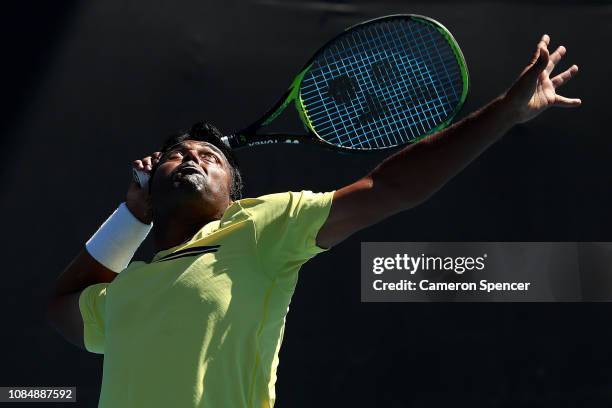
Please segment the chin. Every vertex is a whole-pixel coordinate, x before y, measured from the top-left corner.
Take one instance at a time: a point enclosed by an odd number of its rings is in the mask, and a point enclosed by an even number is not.
[[[194,174],[190,174],[183,177],[179,180],[174,181],[173,185],[175,189],[179,189],[196,192],[206,191],[207,190],[206,186],[206,182],[205,178],[201,175]]]

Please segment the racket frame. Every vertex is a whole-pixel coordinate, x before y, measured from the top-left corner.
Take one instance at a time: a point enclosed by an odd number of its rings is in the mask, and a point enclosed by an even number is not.
[[[369,152],[375,150],[393,149],[416,142],[447,127],[462,108],[467,98],[470,80],[467,65],[463,54],[456,40],[447,28],[439,22],[429,17],[416,14],[393,14],[375,18],[354,24],[332,38],[319,48],[315,54],[305,63],[303,68],[296,76],[283,96],[263,115],[258,120],[242,130],[224,137],[223,141],[230,147],[235,150],[250,146],[283,143],[295,143],[316,144],[338,152]],[[434,128],[406,143],[399,145],[373,149],[360,149],[336,145],[325,140],[319,136],[309,120],[303,104],[300,89],[301,82],[317,57],[332,43],[341,36],[358,27],[382,20],[388,20],[395,18],[409,18],[433,26],[449,43],[459,65],[463,86],[462,93],[456,106],[447,119]],[[289,105],[292,101],[307,133],[303,134],[275,133],[257,134],[258,130],[268,125],[278,117]]]

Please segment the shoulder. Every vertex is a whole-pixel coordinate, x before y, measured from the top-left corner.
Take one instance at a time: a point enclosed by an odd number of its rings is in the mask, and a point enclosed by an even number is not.
[[[281,216],[294,217],[305,211],[316,208],[325,208],[330,206],[333,198],[334,191],[326,192],[315,192],[308,190],[292,191],[276,193],[264,195],[254,198],[247,198],[237,201],[233,211],[243,210],[251,216],[256,218],[261,217],[267,218]],[[232,212],[230,206],[230,213]]]
[[[326,192],[315,192],[308,190],[303,190],[301,191],[292,191],[276,193],[264,195],[254,198],[247,198],[239,200],[238,202],[242,208],[250,209],[263,206],[278,207],[286,207],[293,208],[305,205],[311,205],[323,203],[324,204],[332,200],[334,191]]]

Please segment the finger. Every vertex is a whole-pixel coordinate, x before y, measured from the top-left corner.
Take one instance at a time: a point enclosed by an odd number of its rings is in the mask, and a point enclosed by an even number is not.
[[[530,60],[530,65],[531,65],[535,64],[538,59],[540,55],[540,49],[544,48],[547,49],[548,44],[550,40],[550,39],[547,34],[544,34],[536,46],[536,48]]]
[[[144,169],[144,168],[143,164],[141,160],[137,160],[133,161],[133,167],[137,169]]]
[[[152,163],[155,164],[159,161],[161,156],[161,152],[155,152],[151,155],[152,159]]]
[[[534,52],[531,57],[529,65],[532,65],[536,63],[540,55],[540,50],[545,47],[541,46],[541,41],[537,46]]]
[[[581,105],[581,100],[577,98],[568,98],[560,95],[556,95],[554,106],[571,108],[572,107],[577,107]]]
[[[550,42],[550,37],[546,34],[544,34],[541,38],[537,46],[539,48],[547,48]]]
[[[579,69],[577,65],[573,65],[568,69],[552,78],[551,80],[555,89],[560,87],[567,82],[574,76],[578,73]]]
[[[152,166],[151,159],[150,155],[142,160],[143,162],[143,164],[146,170],[151,170]]]
[[[534,80],[537,79],[538,75],[543,72],[548,64],[549,58],[549,54],[547,49],[539,47],[534,54],[536,60],[525,70],[525,75],[530,77]]]
[[[566,53],[567,49],[563,46],[559,46],[550,56],[548,64],[546,69],[549,74],[551,73],[556,65],[562,58]]]

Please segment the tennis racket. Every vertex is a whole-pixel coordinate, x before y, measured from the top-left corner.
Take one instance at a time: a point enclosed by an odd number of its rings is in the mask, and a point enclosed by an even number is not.
[[[447,126],[461,108],[467,96],[469,78],[465,60],[459,46],[451,34],[442,24],[428,17],[407,14],[386,16],[363,22],[348,28],[319,49],[295,78],[289,88],[276,104],[258,120],[242,130],[224,137],[223,141],[233,149],[279,143],[312,143],[341,152],[360,152],[392,148],[414,142]],[[272,133],[258,133],[261,129],[272,123],[292,102],[302,121],[306,132],[302,134]],[[142,186],[146,184],[146,173],[137,174]]]

